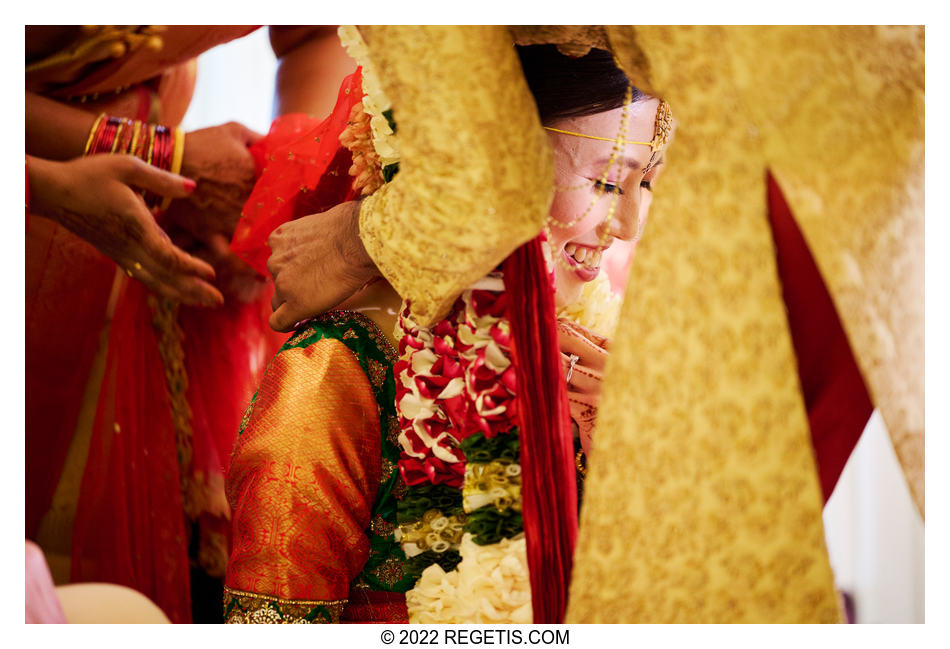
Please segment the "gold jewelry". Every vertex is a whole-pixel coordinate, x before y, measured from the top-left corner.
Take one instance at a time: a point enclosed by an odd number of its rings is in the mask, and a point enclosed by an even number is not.
[[[558,133],[580,137],[603,141],[618,142],[624,145],[629,144],[637,144],[649,146],[653,146],[653,142],[631,141],[625,140],[622,138],[609,138],[584,134],[558,129],[551,127],[543,127],[547,130]]]
[[[106,117],[106,113],[100,113],[96,119],[90,130],[84,150],[83,154],[84,156],[88,155],[94,137],[102,120]]]
[[[657,108],[653,140],[649,142],[626,141],[622,136],[626,131],[628,116],[628,109],[632,96],[633,85],[629,84],[624,101],[620,127],[617,138],[613,139],[562,130],[544,126],[545,130],[591,139],[616,142],[600,179],[594,181],[595,186],[606,184],[609,171],[617,161],[618,155],[622,158],[623,148],[626,144],[643,144],[651,147],[652,155],[643,173],[648,172],[655,165],[658,153],[667,145],[672,135],[673,121],[671,108],[665,100],[661,100]],[[557,222],[549,214],[545,230],[550,241],[551,235],[548,225],[552,224],[562,228],[571,227],[586,218],[603,195],[604,189],[598,189],[599,193],[584,212],[578,218],[566,223]],[[613,217],[619,197],[615,192],[602,227],[603,232],[599,239],[597,250],[601,252],[605,249],[610,230],[609,225]],[[572,270],[569,264],[552,250],[552,258],[566,270]],[[639,241],[642,235],[642,223],[638,215],[635,241]],[[578,186],[568,187],[554,187],[558,191],[570,191],[586,187],[586,182]]]
[[[126,153],[134,155],[138,145],[139,139],[141,132],[142,122],[136,120],[133,124],[133,132],[131,141],[129,147],[128,151]]]
[[[654,153],[663,148],[669,140],[672,133],[673,122],[671,108],[665,100],[661,100],[657,110],[654,135],[653,139],[649,142],[625,140],[620,135],[616,138],[609,138],[591,135],[549,127],[542,127],[546,130],[558,133],[591,139],[602,141],[613,141],[621,145],[636,144],[650,146]]]
[[[579,474],[585,479],[587,475],[586,457],[583,450],[578,450],[575,456],[575,466]]]
[[[632,96],[633,86],[628,83],[628,87],[625,95],[618,134],[604,170],[599,179],[601,185],[607,184],[607,179],[611,168],[617,161],[618,153],[623,159],[623,146],[619,143],[622,139],[622,135],[626,132],[626,128],[629,111],[629,107]],[[555,223],[558,227],[565,228],[571,227],[577,223],[585,219],[603,195],[603,190],[601,190],[599,195],[594,198],[586,210],[578,218],[566,223],[558,223],[548,216],[548,223]],[[618,198],[618,194],[613,194],[613,198],[612,203],[615,204]],[[597,181],[594,181],[596,186]]]
[[[175,174],[179,174],[181,169],[184,149],[185,133],[183,129],[176,127],[173,129],[174,145],[170,171]],[[159,210],[163,211],[167,210],[172,200],[170,197],[165,197]]]

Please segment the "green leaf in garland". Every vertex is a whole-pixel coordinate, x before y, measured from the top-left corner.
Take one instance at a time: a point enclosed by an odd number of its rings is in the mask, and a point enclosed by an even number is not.
[[[467,463],[488,463],[495,459],[518,463],[520,449],[517,426],[507,433],[488,438],[482,433],[477,433],[468,437],[461,442],[461,448],[466,457]]]
[[[445,572],[449,572],[455,569],[461,559],[459,552],[454,550],[450,550],[440,553],[428,550],[406,560],[403,566],[403,570],[404,574],[417,580],[423,571],[429,566],[433,564],[438,564]]]
[[[396,123],[394,119],[392,109],[386,109],[382,114],[385,118],[389,126],[392,130],[393,134],[395,134],[397,129]]]
[[[500,511],[491,506],[486,506],[469,513],[464,530],[472,534],[472,540],[479,545],[486,545],[496,543],[503,538],[512,538],[523,531],[523,521],[521,512],[513,509],[508,509],[504,511]]]
[[[409,487],[397,506],[397,522],[401,524],[410,523],[421,519],[426,511],[433,509],[439,510],[446,517],[463,513],[462,496],[458,489],[444,485],[425,484]]]
[[[388,165],[382,168],[382,174],[385,182],[389,183],[397,173],[399,169],[399,163],[395,162]]]

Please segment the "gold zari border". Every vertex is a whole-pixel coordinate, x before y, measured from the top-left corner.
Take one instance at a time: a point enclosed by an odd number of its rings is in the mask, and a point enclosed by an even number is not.
[[[308,600],[288,599],[239,590],[224,586],[224,602],[225,622],[229,624],[285,624],[338,623],[348,599],[334,600]],[[325,610],[311,615],[317,607]]]

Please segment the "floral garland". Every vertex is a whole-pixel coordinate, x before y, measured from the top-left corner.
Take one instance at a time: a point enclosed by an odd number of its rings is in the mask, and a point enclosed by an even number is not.
[[[372,133],[372,142],[379,159],[379,163],[384,175],[387,175],[387,168],[398,163],[399,155],[395,139],[395,129],[391,111],[391,102],[382,89],[377,72],[371,65],[368,49],[357,28],[351,25],[338,27],[338,35],[349,56],[355,60],[362,69],[362,83],[364,95],[362,102],[363,110],[370,116],[369,123]]]
[[[521,492],[515,375],[511,359],[509,326],[506,315],[508,302],[501,275],[494,272],[461,295],[448,316],[430,328],[418,327],[405,308],[400,317],[400,357],[395,366],[402,455],[398,465],[408,489],[399,506],[399,538],[407,558],[405,572],[420,577],[406,596],[410,622],[530,622],[532,615],[526,552],[521,513]]]
[[[408,490],[398,503],[395,538],[406,554],[403,573],[418,580],[406,596],[410,622],[531,622],[532,614],[526,550],[521,514],[521,486],[514,369],[511,359],[507,301],[500,272],[491,274],[463,293],[445,319],[426,329],[412,321],[407,304],[398,320],[399,358],[394,368],[401,454],[398,467]],[[340,141],[353,155],[354,187],[365,196],[392,178],[399,160],[390,103],[369,60],[367,47],[355,27],[343,26],[337,31],[349,55],[362,66],[364,98],[353,110]]]
[[[605,271],[601,270],[597,277],[592,281],[585,284],[577,301],[557,309],[557,317],[568,319],[607,338],[612,338],[618,326],[623,299],[612,291],[609,279]]]

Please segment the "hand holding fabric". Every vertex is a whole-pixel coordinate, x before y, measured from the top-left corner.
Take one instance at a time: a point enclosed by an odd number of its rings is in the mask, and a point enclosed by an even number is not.
[[[28,163],[31,196],[30,213],[50,218],[91,244],[156,293],[190,304],[213,306],[221,304],[224,297],[208,282],[216,277],[213,268],[205,262],[184,252],[174,245],[147,208],[136,189],[146,189],[159,195],[177,198],[188,196],[194,187],[192,181],[151,166],[130,155],[95,155],[66,162],[58,162],[30,157]]]
[[[267,241],[272,253],[267,262],[267,268],[274,278],[275,288],[272,304],[274,311],[270,319],[270,326],[277,331],[289,331],[298,322],[323,312],[337,305],[379,273],[364,247],[359,235],[359,201],[349,201],[338,205],[323,213],[309,215],[282,225],[273,231]]]
[[[196,190],[184,201],[174,201],[165,215],[170,223],[181,227],[210,248],[210,240],[216,233],[231,238],[255,181],[255,161],[247,147],[263,136],[238,123],[229,123],[186,133],[181,173],[197,182]]]
[[[571,417],[577,426],[584,452],[589,453],[592,446],[592,437],[601,392],[602,378],[608,354],[606,348],[609,340],[567,319],[558,319],[558,326],[561,357],[568,381],[568,395]]]

